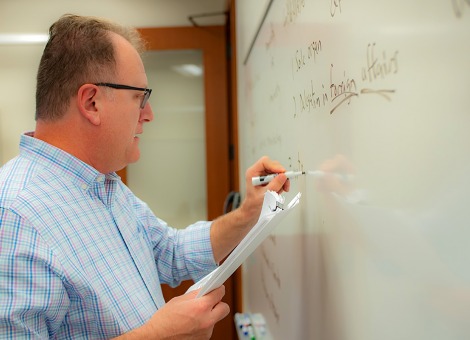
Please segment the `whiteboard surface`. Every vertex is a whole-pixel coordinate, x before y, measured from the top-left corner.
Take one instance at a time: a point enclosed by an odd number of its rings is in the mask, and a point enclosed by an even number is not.
[[[334,183],[330,180],[307,177],[291,180],[292,193],[302,192],[302,203],[243,265],[244,312],[262,312],[275,339],[361,340],[392,339],[470,339],[470,207],[470,0],[431,1],[313,0],[274,0],[248,59],[240,51],[238,57],[238,78],[240,167],[244,170],[264,154],[279,160],[290,170],[313,170],[329,168],[352,176],[351,182]],[[237,2],[237,13],[250,13],[251,1]],[[237,35],[249,36],[242,24],[248,18],[237,18]]]

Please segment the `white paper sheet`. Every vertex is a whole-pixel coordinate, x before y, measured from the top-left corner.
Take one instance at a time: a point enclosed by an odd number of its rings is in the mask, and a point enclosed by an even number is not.
[[[265,195],[259,220],[256,224],[239,244],[226,259],[223,264],[190,287],[187,292],[202,288],[196,297],[202,296],[221,286],[232,274],[247,258],[269,235],[287,214],[299,203],[300,199],[301,193],[297,194],[285,208],[284,205],[284,197],[272,191],[267,191]]]

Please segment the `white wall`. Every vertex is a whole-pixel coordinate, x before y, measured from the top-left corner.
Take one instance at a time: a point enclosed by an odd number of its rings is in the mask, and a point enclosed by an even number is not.
[[[154,213],[174,227],[183,228],[196,221],[207,219],[207,193],[204,113],[205,115],[204,90],[204,76],[194,77],[184,76],[174,71],[173,67],[188,64],[203,66],[203,53],[199,50],[179,51],[149,51],[143,57],[148,79],[148,87],[154,89],[150,101],[154,114],[154,121],[144,125],[144,132],[140,138],[139,147],[141,154],[139,161],[128,166],[127,183],[136,195],[147,203]],[[187,175],[190,168],[191,176]]]
[[[98,1],[88,0],[75,1],[67,0],[46,0],[42,1],[28,0],[0,0],[0,33],[47,33],[49,26],[63,14],[71,13],[106,17],[124,24],[140,27],[184,26],[191,25],[186,16],[204,13],[222,11],[226,9],[226,0],[102,0]],[[0,165],[17,155],[19,137],[22,132],[34,129],[35,89],[35,83],[37,68],[44,45],[0,45]],[[219,16],[211,18],[203,18],[198,21],[202,24],[220,24],[224,22],[224,18]]]

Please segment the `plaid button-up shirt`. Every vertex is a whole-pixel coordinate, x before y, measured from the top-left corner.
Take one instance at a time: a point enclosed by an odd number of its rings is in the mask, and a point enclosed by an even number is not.
[[[20,155],[0,168],[0,338],[86,338],[97,339],[114,337],[144,324],[164,303],[160,283],[176,285],[182,280],[191,279],[197,281],[216,267],[210,242],[210,222],[199,222],[183,230],[170,228],[127,188],[116,174],[103,174],[69,154],[29,135],[22,135],[20,145]]]

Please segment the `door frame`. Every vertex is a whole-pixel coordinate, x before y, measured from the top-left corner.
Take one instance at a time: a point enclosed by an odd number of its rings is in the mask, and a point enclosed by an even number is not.
[[[230,190],[229,137],[228,100],[227,68],[226,51],[226,34],[224,26],[207,26],[205,27],[172,27],[150,28],[139,28],[138,30],[143,38],[147,43],[147,50],[181,50],[194,49],[201,50],[203,55],[205,110],[205,122],[207,185],[207,217],[210,221],[223,214],[223,203]]]

